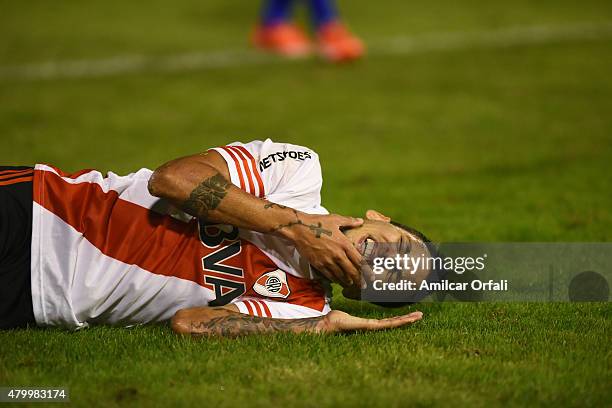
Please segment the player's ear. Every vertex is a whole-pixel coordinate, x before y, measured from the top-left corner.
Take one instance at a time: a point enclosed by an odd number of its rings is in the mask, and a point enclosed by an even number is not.
[[[389,222],[391,221],[391,218],[380,213],[380,212],[371,209],[366,211],[366,218],[370,220],[374,220],[378,221]]]

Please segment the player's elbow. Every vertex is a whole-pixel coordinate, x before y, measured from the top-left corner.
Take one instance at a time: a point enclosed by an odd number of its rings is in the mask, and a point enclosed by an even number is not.
[[[174,315],[171,320],[171,327],[173,331],[177,334],[186,335],[191,334],[191,323],[189,313],[185,310],[178,310]]]
[[[171,167],[167,166],[161,166],[154,171],[149,179],[148,184],[148,190],[151,195],[158,197],[167,197],[170,191],[172,191],[172,186],[176,185],[176,173]]]

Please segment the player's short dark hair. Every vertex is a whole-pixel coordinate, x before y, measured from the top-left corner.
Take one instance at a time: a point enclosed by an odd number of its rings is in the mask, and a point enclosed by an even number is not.
[[[405,231],[414,236],[421,241],[426,245],[430,253],[430,257],[435,257],[439,256],[434,245],[433,246],[432,241],[421,232],[413,228],[391,220],[391,224]],[[369,302],[379,306],[390,308],[397,308],[407,306],[415,303],[413,302]]]

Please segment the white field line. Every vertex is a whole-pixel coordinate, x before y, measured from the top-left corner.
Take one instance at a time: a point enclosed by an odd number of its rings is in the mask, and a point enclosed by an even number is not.
[[[41,62],[21,65],[4,66],[0,65],[0,80],[29,80],[109,76],[133,73],[158,72],[176,72],[246,66],[283,61],[252,50],[230,50],[186,53],[164,56],[126,55],[107,58]],[[393,37],[369,42],[369,56],[404,55],[461,50],[477,48],[498,48],[537,44],[544,44],[568,41],[605,39],[612,38],[612,22],[540,26],[519,26],[485,31],[432,33],[413,36]]]

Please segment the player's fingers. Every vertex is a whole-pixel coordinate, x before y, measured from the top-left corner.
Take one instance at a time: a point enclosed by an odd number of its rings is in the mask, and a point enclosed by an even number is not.
[[[349,259],[358,270],[363,262],[363,258],[362,256],[356,248],[349,241],[345,247],[345,251],[347,256]]]
[[[342,271],[342,274],[346,283],[350,286],[355,282],[359,282],[361,278],[360,276],[359,269],[356,268],[354,264],[349,261],[349,259],[345,257],[342,257],[338,260],[338,264]]]
[[[365,330],[379,330],[395,328],[399,327],[416,322],[422,318],[422,313],[418,311],[409,314],[395,317],[378,320],[374,319],[368,319]]]
[[[422,319],[423,314],[419,311],[417,311],[409,314],[381,320],[380,323],[384,328],[390,328],[399,327],[405,325],[410,324]]]
[[[314,259],[311,264],[316,270],[326,278],[331,281],[337,283],[337,279],[335,271],[329,267],[330,263],[325,261],[321,259]],[[332,265],[333,268],[333,264]]]
[[[342,329],[346,331],[374,330],[379,329],[379,320],[375,319],[371,319],[361,318],[353,316],[349,316],[351,317],[343,320]]]
[[[352,228],[356,227],[361,226],[364,222],[362,218],[357,218],[345,216],[335,215],[335,221],[341,229],[342,228]]]
[[[314,268],[320,273],[327,279],[333,282],[337,281],[336,280],[336,278],[333,273],[332,273],[324,267],[322,266],[318,266]]]
[[[324,266],[325,268],[332,277],[328,278],[333,282],[346,286],[350,286],[349,279],[345,275],[342,270],[334,261]]]

